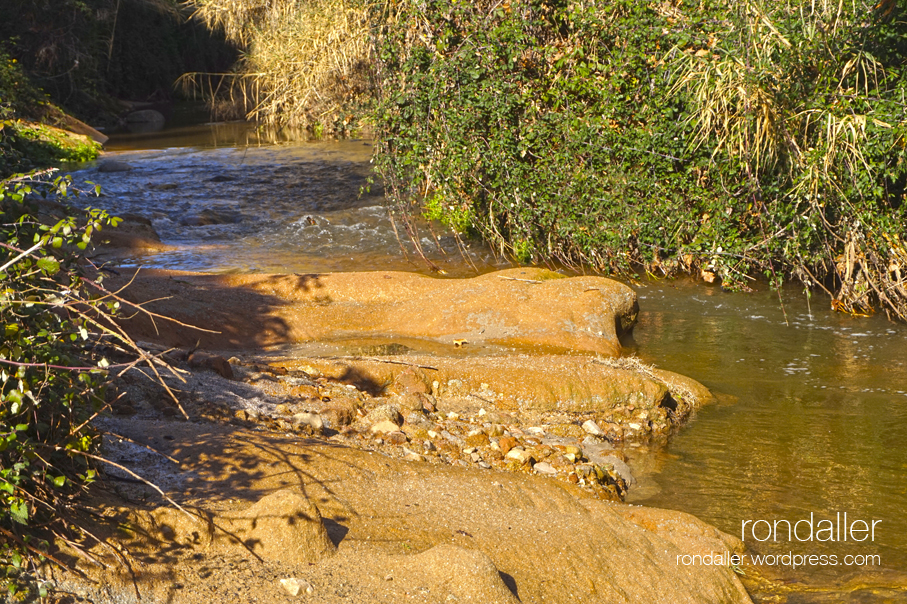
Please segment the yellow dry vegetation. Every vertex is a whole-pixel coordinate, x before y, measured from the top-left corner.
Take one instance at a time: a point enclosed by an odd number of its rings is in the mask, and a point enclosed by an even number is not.
[[[225,74],[190,73],[182,77],[184,87],[200,92],[214,101],[214,108],[223,117],[239,117],[276,126],[306,127],[317,133],[345,129],[349,124],[343,115],[344,109],[359,102],[369,89],[372,48],[369,37],[369,2],[354,0],[191,0],[195,16],[213,28],[219,28],[242,49],[242,56],[233,73]]]

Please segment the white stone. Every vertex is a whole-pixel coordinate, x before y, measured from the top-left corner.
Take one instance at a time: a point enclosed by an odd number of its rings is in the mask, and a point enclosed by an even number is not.
[[[552,475],[557,474],[557,470],[546,462],[539,462],[532,467],[539,473],[543,474]]]
[[[312,413],[298,413],[293,416],[293,422],[297,425],[309,425],[314,431],[319,432],[323,431],[324,424],[322,419],[318,414]]]
[[[311,594],[314,593],[314,588],[309,582],[303,579],[291,578],[283,578],[279,582],[284,591],[293,597],[297,597],[301,593]]]
[[[599,427],[597,423],[592,420],[588,420],[582,424],[583,430],[589,434],[596,436],[603,437],[606,433]]]

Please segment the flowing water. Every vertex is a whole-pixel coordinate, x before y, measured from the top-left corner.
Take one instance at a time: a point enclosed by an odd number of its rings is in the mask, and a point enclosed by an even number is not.
[[[406,257],[384,207],[381,186],[368,184],[372,143],[361,140],[296,143],[257,133],[244,124],[216,124],[166,131],[153,136],[129,135],[111,138],[105,161],[115,160],[131,167],[128,171],[103,172],[96,168],[104,162],[75,172],[76,181],[100,184],[103,198],[81,197],[76,203],[100,206],[119,216],[137,215],[149,219],[170,249],[152,253],[140,252],[118,261],[121,265],[214,272],[316,272],[366,270],[380,267],[386,270],[426,271],[426,265],[411,245],[404,246]],[[474,274],[474,269],[462,260],[459,241],[451,235],[436,236],[423,224],[418,238],[422,253],[439,268],[452,276]],[[481,246],[467,245],[468,256],[478,269],[488,271],[498,265],[494,256]],[[409,241],[401,226],[400,238]]]
[[[742,522],[751,521],[745,541],[754,553],[816,555],[816,563],[793,569],[783,559],[764,571],[781,579],[786,587],[762,592],[766,602],[783,592],[788,602],[907,602],[907,382],[907,327],[879,317],[856,318],[830,312],[825,298],[808,301],[801,291],[784,291],[782,305],[777,294],[764,287],[752,294],[730,294],[716,287],[683,281],[634,283],[642,310],[632,350],[646,361],[699,379],[717,394],[717,403],[703,408],[663,451],[639,451],[631,455],[641,482],[630,501],[689,512],[740,538]],[[103,173],[90,166],[76,173],[76,178],[102,184],[104,198],[82,201],[150,219],[169,250],[130,257],[127,265],[219,272],[311,272],[390,269],[426,271],[425,264],[405,259],[382,204],[381,190],[358,194],[367,181],[371,145],[366,141],[299,143],[264,141],[243,125],[193,127],[152,137],[113,138],[109,158],[130,163],[132,171]],[[816,531],[846,512],[849,522],[879,520],[872,538],[858,543],[827,531],[805,541],[790,538],[784,521],[811,520]],[[451,276],[475,274],[461,256],[454,236],[433,237],[424,228],[421,240],[425,253]],[[486,249],[472,244],[467,251],[472,263],[482,272],[502,266]],[[780,528],[772,539],[760,542],[772,524]],[[845,556],[879,556],[875,559],[848,560]],[[797,535],[806,538],[808,525],[802,524]]]

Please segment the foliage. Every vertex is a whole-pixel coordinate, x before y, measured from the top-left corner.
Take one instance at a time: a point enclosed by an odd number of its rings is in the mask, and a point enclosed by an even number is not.
[[[93,352],[99,333],[111,331],[99,321],[99,312],[112,312],[117,304],[92,296],[78,261],[78,250],[86,248],[94,232],[112,221],[104,211],[91,210],[80,226],[72,216],[48,225],[37,219],[37,197],[66,193],[70,183],[63,177],[50,181],[45,174],[16,175],[0,181],[0,284],[0,328],[3,332],[0,348],[0,500],[0,565],[5,576],[0,581],[11,594],[21,587],[23,575],[47,546],[36,537],[34,526],[44,526],[49,536],[63,530],[62,518],[73,495],[96,478],[89,458],[98,448],[98,437],[86,420],[101,407],[108,362]]]
[[[375,117],[377,168],[401,217],[418,211],[484,237],[500,251],[523,261],[553,259],[606,271],[630,272],[640,265],[662,274],[696,270],[730,288],[744,289],[751,275],[765,273],[775,285],[792,276],[809,287],[825,287],[839,309],[863,313],[875,303],[907,319],[904,186],[907,182],[905,99],[907,91],[907,24],[898,2],[792,3],[676,0],[659,4],[617,0],[527,0],[463,2],[456,0],[401,0],[377,39],[381,98]]]
[[[222,29],[228,38],[245,49],[232,74],[189,73],[181,80],[188,90],[200,91],[213,101],[215,110],[228,116],[242,117],[276,126],[307,127],[315,134],[331,132],[349,133],[355,126],[354,114],[357,106],[368,102],[372,90],[371,77],[373,56],[369,30],[371,0],[276,0],[191,0],[198,18],[213,28]]]
[[[43,93],[33,85],[17,61],[0,51],[0,177],[37,167],[44,167],[61,162],[78,162],[96,159],[101,147],[87,137],[73,134],[50,125],[39,123],[42,114],[46,115],[52,107]]]

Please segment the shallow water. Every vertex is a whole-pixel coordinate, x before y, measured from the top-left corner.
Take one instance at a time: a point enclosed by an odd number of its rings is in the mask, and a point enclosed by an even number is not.
[[[80,197],[77,203],[100,206],[119,216],[133,214],[149,219],[170,251],[137,253],[120,263],[125,265],[210,272],[316,272],[382,269],[431,272],[401,230],[407,245],[402,248],[384,207],[381,186],[369,186],[371,142],[360,140],[309,142],[288,142],[271,135],[260,134],[243,124],[221,124],[183,128],[151,135],[112,136],[105,159],[85,166],[72,174],[78,183],[92,182],[101,185],[103,198]],[[422,222],[419,239],[424,255],[442,270],[452,275],[473,274],[473,269],[461,260],[457,238],[449,234],[435,237]],[[489,270],[499,263],[483,246],[470,245],[467,252],[479,270]],[[121,172],[100,172],[97,167],[110,159],[126,163],[133,169]]]
[[[641,481],[631,501],[687,511],[738,537],[745,520],[833,519],[845,511],[850,519],[879,520],[873,542],[788,541],[786,532],[778,542],[746,540],[756,553],[837,556],[838,566],[776,567],[793,593],[788,602],[907,602],[907,379],[907,328],[881,317],[855,318],[829,312],[827,300],[818,296],[810,305],[801,291],[785,291],[782,306],[776,293],[731,294],[699,283],[676,281],[636,283],[642,310],[633,349],[643,360],[699,379],[718,395],[718,402],[700,410],[664,451],[634,454]],[[106,195],[92,204],[148,217],[172,251],[130,257],[128,265],[219,272],[313,272],[390,269],[428,272],[425,264],[405,259],[383,208],[380,190],[358,195],[367,180],[371,145],[366,141],[269,144],[245,126],[200,126],[150,137],[113,138],[107,147],[118,150],[106,157],[131,163],[133,171],[102,174],[89,165],[74,176],[101,184]],[[440,237],[440,248],[426,231],[422,239],[427,254],[451,276],[475,274],[459,255],[454,237]],[[472,244],[469,255],[481,272],[502,266],[487,250]],[[845,555],[879,555],[881,565],[844,565]],[[869,586],[852,592],[853,585]]]
[[[776,568],[805,585],[830,587],[852,580],[907,586],[907,452],[907,327],[887,321],[883,316],[856,318],[829,311],[827,299],[814,299],[811,306],[802,291],[785,291],[782,306],[777,294],[766,290],[746,295],[726,293],[717,288],[683,281],[637,285],[642,313],[634,336],[642,359],[696,378],[716,392],[719,402],[700,410],[664,451],[655,455],[641,489],[631,498],[638,503],[687,511],[740,538],[744,520],[776,520],[829,519],[838,523],[838,512],[853,520],[878,520],[874,541],[830,541],[828,531],[803,542],[791,536],[784,523],[779,523],[779,536],[758,542],[769,535],[767,524],[760,524],[756,535],[746,532],[746,544],[761,554],[826,555],[826,561],[794,571],[786,566]],[[881,564],[845,564],[845,555],[879,555]],[[859,602],[897,601],[861,592]],[[808,538],[807,523],[800,525],[800,537]],[[907,592],[900,592],[901,601],[907,601]],[[834,555],[839,565],[830,565]]]

